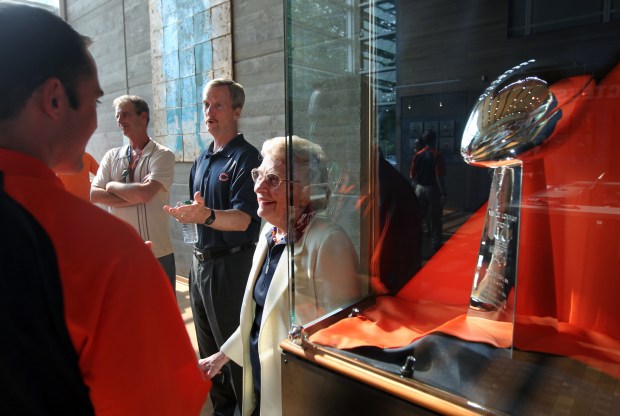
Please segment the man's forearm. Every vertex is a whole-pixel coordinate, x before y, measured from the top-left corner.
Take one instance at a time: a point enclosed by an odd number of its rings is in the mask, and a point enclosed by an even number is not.
[[[118,196],[108,192],[104,189],[92,187],[90,195],[92,202],[95,203],[104,205],[115,208],[119,208],[131,206],[136,204],[127,201]]]
[[[146,202],[140,190],[140,183],[128,183],[128,184],[117,182],[111,182],[106,185],[106,191],[111,194],[133,205],[134,205]]]
[[[250,215],[238,209],[229,209],[231,210],[220,211],[216,210],[216,219],[211,226],[213,228],[222,231],[246,231],[249,225],[250,225],[251,219]]]
[[[106,191],[126,201],[132,205],[135,205],[149,202],[159,191],[163,190],[163,185],[157,181],[148,179],[141,183],[132,183],[110,182],[106,185]]]
[[[164,210],[181,223],[189,223],[204,224],[211,214],[212,210],[204,205],[204,202],[197,192],[196,200],[193,204],[174,207],[168,205],[164,206]],[[215,214],[215,220],[208,226],[214,229],[221,231],[246,231],[250,224],[252,219],[250,215],[238,209],[231,209],[227,210],[214,210]]]

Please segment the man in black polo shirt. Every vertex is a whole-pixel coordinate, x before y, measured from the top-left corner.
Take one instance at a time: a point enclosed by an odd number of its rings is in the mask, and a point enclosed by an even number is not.
[[[166,211],[181,223],[197,223],[199,237],[194,249],[194,255],[190,277],[190,298],[201,359],[216,353],[238,326],[242,300],[260,228],[260,219],[257,214],[258,206],[250,171],[260,165],[260,152],[247,142],[237,128],[238,121],[245,99],[243,87],[234,81],[225,79],[215,79],[206,84],[203,95],[203,112],[208,131],[215,138],[209,148],[202,152],[192,166],[189,179],[190,195],[194,200],[193,204],[177,208],[165,207]],[[212,379],[211,397],[215,415],[233,415],[237,404],[241,402],[241,368],[232,362],[222,369],[222,373]]]
[[[442,216],[446,193],[444,181],[445,171],[445,165],[442,153],[435,148],[436,133],[432,130],[428,130],[423,134],[422,143],[424,147],[415,154],[413,158],[410,170],[410,178],[418,200],[423,221],[427,224],[427,228],[430,233],[432,251],[435,252],[441,247],[443,238]]]

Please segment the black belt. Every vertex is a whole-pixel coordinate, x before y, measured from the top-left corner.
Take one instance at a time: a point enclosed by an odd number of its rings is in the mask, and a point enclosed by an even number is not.
[[[216,249],[212,250],[202,249],[195,247],[193,249],[193,253],[197,260],[202,262],[213,259],[230,255],[234,254],[238,252],[245,251],[256,247],[256,243],[249,243],[243,245],[227,249]]]

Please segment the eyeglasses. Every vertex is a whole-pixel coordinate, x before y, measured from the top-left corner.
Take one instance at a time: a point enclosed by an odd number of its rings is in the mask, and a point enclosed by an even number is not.
[[[277,175],[272,173],[265,174],[256,168],[251,170],[251,174],[252,180],[256,183],[260,180],[265,180],[273,188],[279,187],[282,182],[286,181],[282,179]],[[294,180],[291,182],[300,182],[295,180]]]

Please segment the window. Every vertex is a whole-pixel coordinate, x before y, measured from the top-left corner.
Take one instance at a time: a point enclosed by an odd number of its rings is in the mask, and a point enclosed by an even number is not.
[[[47,10],[64,18],[64,0],[14,0],[15,3],[25,4],[42,8]]]

